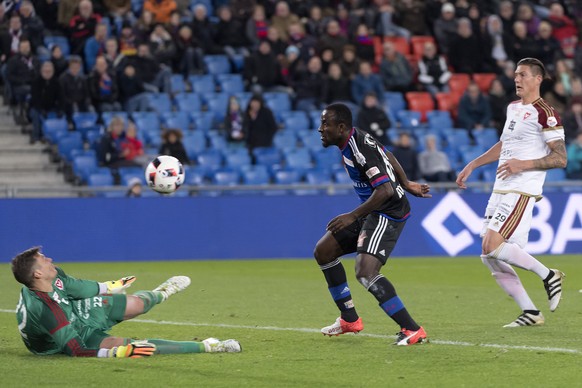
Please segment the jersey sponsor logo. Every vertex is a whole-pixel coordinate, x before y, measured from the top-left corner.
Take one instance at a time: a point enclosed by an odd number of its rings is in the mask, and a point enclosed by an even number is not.
[[[55,280],[55,285],[59,290],[63,290],[64,288],[64,287],[63,283],[61,279],[57,278],[56,282]]]
[[[547,123],[548,127],[554,127],[558,124],[557,120],[554,116],[550,116],[549,118],[548,116]]]
[[[530,112],[526,112],[523,117],[523,120],[526,120],[530,115],[531,117],[531,113]]]
[[[380,173],[380,170],[376,167],[374,166],[366,171],[366,174],[368,178],[371,178],[376,175]]]
[[[364,143],[370,147],[372,148],[376,148],[376,143],[370,134],[366,134],[364,139]]]
[[[510,123],[509,127],[507,128],[511,131],[513,131],[515,129],[515,125],[516,123],[513,119]]]

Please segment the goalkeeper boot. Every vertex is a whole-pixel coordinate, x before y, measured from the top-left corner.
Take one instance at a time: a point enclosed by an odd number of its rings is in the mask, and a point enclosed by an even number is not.
[[[169,279],[157,287],[152,291],[156,292],[160,292],[163,296],[164,301],[168,299],[172,295],[184,290],[191,284],[190,278],[186,276],[174,276]]]
[[[364,326],[360,316],[355,322],[348,322],[344,320],[339,316],[334,323],[321,329],[322,334],[330,336],[336,336],[347,333],[357,333],[363,330]]]
[[[559,305],[562,293],[562,284],[565,274],[560,271],[556,269],[549,270],[554,274],[548,281],[544,281],[544,287],[546,291],[548,296],[549,306],[551,312],[555,311]]]
[[[503,326],[505,328],[511,328],[525,326],[538,326],[544,324],[544,318],[541,312],[537,311],[537,314],[530,313],[525,311],[521,314],[512,322]]]
[[[423,343],[428,342],[427,335],[423,327],[420,327],[418,330],[414,331],[403,328],[401,330],[397,335],[397,338],[394,344],[400,346],[406,346],[415,344],[419,344]]]
[[[205,347],[206,352],[214,353],[217,352],[241,352],[242,348],[240,344],[237,340],[232,339],[228,339],[223,341],[221,341],[215,338],[209,338],[202,341]]]

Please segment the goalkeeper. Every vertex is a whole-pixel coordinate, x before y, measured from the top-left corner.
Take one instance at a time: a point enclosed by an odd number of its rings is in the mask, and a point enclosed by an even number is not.
[[[12,259],[12,271],[17,281],[23,285],[16,311],[19,331],[27,348],[34,354],[45,355],[64,353],[70,356],[91,357],[127,357],[136,358],[158,354],[221,352],[241,352],[240,344],[235,340],[220,341],[214,338],[209,338],[201,342],[189,341],[174,341],[155,339],[136,341],[129,338],[115,337],[107,333],[114,325],[148,312],[156,305],[165,301],[172,295],[183,290],[189,286],[191,280],[185,276],[172,277],[152,291],[139,291],[132,295],[125,295],[123,291],[135,281],[135,277],[131,276],[103,283],[78,279],[68,276],[40,251],[40,247],[34,247],[19,254]]]

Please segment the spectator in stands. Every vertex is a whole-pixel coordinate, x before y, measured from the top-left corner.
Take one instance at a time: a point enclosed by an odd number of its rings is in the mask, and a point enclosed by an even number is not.
[[[60,32],[68,32],[69,28],[69,24],[72,18],[76,15],[78,10],[79,0],[59,0],[58,3],[57,17],[57,21],[59,28]]]
[[[568,66],[565,59],[558,59],[555,63],[555,76],[556,80],[558,80],[562,82],[564,89],[564,91],[567,96],[571,96],[572,92],[572,82],[575,77],[574,75]]]
[[[67,70],[68,64],[67,60],[63,55],[62,48],[58,45],[52,45],[50,52],[50,60],[53,64],[55,72],[55,76],[58,78]]]
[[[24,38],[19,40],[18,53],[9,59],[6,66],[6,75],[7,85],[10,89],[12,98],[11,103],[13,105],[18,104],[22,105],[30,93],[32,83],[37,76],[39,71],[40,65],[38,58],[32,54],[30,41]],[[20,116],[20,122],[24,123],[24,111],[20,111]]]
[[[348,37],[352,37],[356,35],[356,29],[359,24],[354,21],[356,21],[350,14],[348,10],[345,5],[340,2],[336,8],[335,20],[336,19],[340,28],[340,33],[344,36]]]
[[[103,55],[107,61],[110,68],[114,70],[116,74],[119,74],[127,64],[130,60],[125,55],[119,52],[119,47],[118,42],[116,38],[110,37],[105,42],[105,50]]]
[[[124,119],[118,116],[112,117],[112,119],[105,133],[100,140],[98,150],[98,156],[100,164],[111,168],[116,184],[119,184],[119,175],[117,168],[121,167],[140,166],[137,163],[127,160],[125,156],[130,151],[122,149],[122,142],[125,138],[124,125]],[[98,57],[98,63],[101,61]]]
[[[134,17],[131,13],[131,0],[104,0],[103,2],[106,9],[111,19],[117,22],[121,21],[121,22],[130,20]],[[120,33],[119,29],[117,32]]]
[[[258,50],[245,59],[245,63],[243,73],[244,78],[250,90],[255,93],[261,93],[265,91],[273,91],[282,86],[282,82],[280,66],[271,49],[269,41],[262,41],[259,45]]]
[[[168,155],[177,158],[184,166],[190,163],[185,147],[182,141],[182,134],[181,130],[177,129],[170,128],[165,130],[162,136],[162,143],[158,153],[161,155]]]
[[[496,66],[491,69],[495,72],[499,72],[502,68],[506,61],[512,59],[512,43],[511,36],[505,32],[501,19],[498,15],[491,15],[487,17],[487,22],[483,40],[486,52],[489,54]]]
[[[260,41],[266,39],[267,36],[268,22],[266,18],[264,6],[257,4],[254,8],[253,12],[252,17],[247,20],[245,27],[245,33],[247,41],[248,41],[253,49],[257,47]]]
[[[145,93],[145,88],[142,79],[136,72],[135,68],[131,65],[126,65],[119,77],[118,85],[119,89],[120,102],[121,102],[124,110],[130,115],[135,111],[148,111],[149,101],[147,96]]]
[[[403,28],[409,31],[413,35],[429,35],[429,32],[425,17],[426,3],[424,0],[402,0],[400,1],[396,1],[394,5],[396,10],[395,18]]]
[[[369,32],[368,27],[364,24],[360,24],[357,28],[355,36],[352,43],[356,49],[356,55],[359,59],[374,63],[375,59],[375,52],[374,47],[373,36]]]
[[[531,57],[538,57],[539,49],[538,45],[533,37],[528,35],[527,30],[526,24],[522,21],[516,21],[513,26],[513,46],[511,50],[513,56],[512,61],[516,63],[522,58]]]
[[[458,127],[467,129],[472,134],[474,130],[478,130],[484,128],[489,127],[491,123],[491,109],[487,98],[480,90],[478,85],[472,81],[468,86],[466,91],[459,103],[457,123]]]
[[[143,3],[143,10],[151,12],[156,23],[169,23],[171,13],[177,9],[177,4],[175,0],[145,0]]]
[[[347,38],[341,34],[339,23],[335,20],[330,20],[326,27],[326,31],[319,39],[317,43],[317,52],[321,53],[324,50],[328,48],[332,50],[335,60],[339,60],[341,57],[343,48],[348,42]]]
[[[18,53],[19,42],[23,35],[21,20],[20,16],[16,14],[10,17],[9,23],[7,31],[5,29],[0,33],[1,51],[0,62],[5,63],[13,56]]]
[[[214,30],[213,25],[208,18],[206,6],[203,4],[198,4],[194,6],[192,25],[193,36],[197,37],[202,44],[202,47],[205,54],[215,54],[222,53],[222,49],[215,44],[213,34]]]
[[[420,176],[419,172],[418,157],[417,151],[413,148],[410,134],[403,131],[399,135],[396,144],[395,144],[392,152],[401,165],[409,180],[418,180]]]
[[[32,51],[40,56],[48,56],[48,51],[46,47],[44,47],[44,29],[45,27],[41,18],[36,15],[34,7],[31,1],[27,0],[23,0],[20,5],[19,12],[21,19],[22,28],[24,33],[31,43]]]
[[[259,96],[255,95],[250,100],[244,116],[243,125],[243,131],[245,134],[247,147],[251,153],[256,147],[271,147],[273,144],[273,138],[278,129],[273,113],[264,103],[263,99]]]
[[[271,49],[276,58],[281,61],[285,55],[285,51],[288,45],[280,38],[279,33],[277,28],[272,26],[268,28],[267,35],[267,39],[271,45]]]
[[[409,40],[411,35],[409,31],[395,23],[394,18],[395,11],[394,7],[390,4],[390,0],[375,0],[373,3],[374,10],[376,11],[376,16],[374,24],[375,26],[376,34],[382,36],[396,36],[403,37]]]
[[[204,58],[204,53],[201,47],[201,43],[193,36],[191,27],[187,25],[182,25],[179,29],[175,42],[177,50],[177,54],[175,58],[173,67],[175,72],[182,74],[186,78],[190,75],[196,75],[205,74],[206,68],[203,58]]]
[[[95,111],[91,104],[89,90],[86,77],[84,75],[81,70],[82,66],[82,61],[80,57],[72,55],[69,59],[68,71],[66,71],[60,76],[59,81],[61,88],[63,100],[63,107],[69,121],[72,121],[72,114],[76,112],[82,112]]]
[[[297,78],[300,71],[303,71],[306,65],[304,61],[300,57],[300,50],[295,46],[291,45],[287,47],[285,52],[285,56],[281,62],[280,60],[281,67],[281,71],[282,83],[290,87]]]
[[[322,72],[322,66],[320,57],[314,56],[308,61],[307,68],[303,71],[299,72],[297,79],[294,80],[293,84],[293,88],[295,92],[295,110],[302,110],[307,112],[321,109],[322,95],[323,91],[324,79]]]
[[[513,36],[513,26],[516,19],[515,11],[514,6],[512,1],[508,0],[504,0],[499,3],[499,11],[498,13],[501,20],[503,26],[504,32],[507,36]]]
[[[471,23],[468,18],[461,18],[458,22],[457,36],[453,38],[450,44],[448,53],[449,60],[455,72],[471,74],[481,72],[488,72],[492,70],[490,53],[484,52],[482,41],[473,33]]]
[[[334,60],[334,56],[333,52],[331,48],[325,48],[321,53],[320,57],[322,66],[321,65],[321,70],[323,74],[327,73],[329,66]]]
[[[499,135],[501,135],[506,118],[506,113],[507,105],[511,102],[511,98],[506,93],[500,80],[497,78],[492,81],[489,90],[488,97],[491,114],[491,125],[496,128]]]
[[[357,57],[355,47],[351,45],[345,45],[342,51],[342,57],[339,63],[342,68],[342,73],[347,77],[353,80],[359,71],[360,65],[360,61]]]
[[[137,54],[137,37],[134,30],[132,26],[129,22],[124,22],[122,25],[121,32],[119,38],[119,51],[122,55],[127,56],[132,56]]]
[[[93,36],[87,39],[85,43],[84,49],[85,67],[86,72],[89,73],[93,68],[95,64],[95,61],[98,55],[103,55],[105,51],[105,43],[108,37],[108,29],[107,24],[103,23],[99,23],[95,28],[95,32]]]
[[[52,0],[38,0],[34,3],[35,7],[36,13],[41,19],[43,23],[45,30],[48,34],[54,35],[56,33],[61,33],[62,29],[58,22],[58,16],[59,2]]]
[[[445,58],[437,53],[434,43],[430,42],[425,42],[423,49],[423,54],[419,61],[418,67],[419,71],[418,80],[427,91],[435,98],[436,94],[442,92],[449,92],[448,82],[452,75],[448,68]]]
[[[340,102],[346,104],[353,110],[354,106],[351,91],[351,82],[350,78],[343,75],[341,66],[336,62],[332,62],[329,67],[327,76],[324,81],[322,96],[323,102],[326,104],[330,104],[334,102]]]
[[[566,171],[569,179],[582,180],[582,131],[578,131],[575,138],[567,147],[567,154],[568,162]]]
[[[566,141],[568,143],[572,142],[576,137],[579,132],[582,132],[582,97],[575,97],[571,100],[570,109],[567,110],[562,119],[563,126],[565,131]]]
[[[555,109],[562,118],[568,105],[568,95],[565,89],[564,84],[560,78],[557,78],[554,82],[551,89],[543,94],[543,99]]]
[[[228,106],[224,121],[224,127],[227,141],[231,144],[243,144],[245,139],[245,135],[243,131],[243,122],[244,114],[243,110],[240,105],[239,100],[234,96],[230,96],[228,103]]]
[[[150,53],[150,49],[148,44],[143,43],[138,45],[138,52],[136,56],[131,57],[130,63],[135,67],[137,75],[139,74],[144,83],[146,91],[155,93],[159,92],[170,93],[171,89],[170,78],[171,80],[171,70],[167,67],[163,65]]]
[[[537,34],[535,38],[538,48],[537,58],[543,63],[548,71],[553,72],[554,70],[554,64],[556,60],[562,56],[562,54],[559,42],[552,36],[552,27],[550,23],[546,21],[542,21],[539,25]]]
[[[511,101],[518,99],[515,93],[515,84],[514,80],[515,76],[514,72],[515,68],[515,64],[511,61],[507,61],[504,65],[501,73],[498,78],[502,84],[506,94]]]
[[[32,82],[31,91],[30,109],[29,112],[33,127],[30,140],[31,144],[43,139],[42,126],[42,121],[46,118],[49,113],[62,114],[62,99],[60,86],[55,74],[54,67],[51,61],[45,61],[41,67],[40,76]]]
[[[418,156],[420,173],[423,179],[430,182],[454,182],[456,179],[456,175],[451,166],[448,156],[437,148],[437,138],[433,135],[427,135],[425,138],[425,149]]]
[[[298,22],[289,24],[289,39],[288,41],[290,45],[293,45],[299,49],[300,53],[300,59],[306,63],[315,53],[316,40],[313,36],[306,34],[304,28],[302,24]]]
[[[179,28],[183,25],[180,13],[176,10],[170,14],[170,18],[169,22],[165,24],[165,27],[172,37],[175,40],[177,36]]]
[[[96,27],[101,21],[101,15],[93,12],[93,3],[89,0],[81,0],[78,4],[78,14],[71,18],[69,24],[69,39],[71,47],[71,54],[82,55],[83,53],[84,47],[86,40],[94,34]]]
[[[93,104],[99,113],[110,111],[121,111],[121,105],[118,100],[119,96],[119,91],[116,76],[113,71],[109,67],[107,62],[103,56],[98,56],[93,70],[89,76],[87,81],[90,95]]]
[[[154,14],[146,10],[142,10],[141,16],[135,25],[134,30],[137,42],[140,43],[148,41],[150,36],[153,31],[155,25]]]
[[[385,89],[389,91],[408,92],[413,88],[413,70],[405,56],[398,52],[395,48],[393,43],[389,42],[385,42],[383,45],[383,56],[380,65],[380,75]]]
[[[455,6],[451,3],[443,3],[441,10],[441,15],[434,23],[434,33],[441,53],[448,54],[449,49],[451,42],[457,34],[457,21],[455,17]]]
[[[381,78],[376,74],[372,73],[371,63],[364,61],[360,63],[359,73],[352,81],[352,95],[355,101],[358,105],[362,104],[365,94],[370,91],[375,92],[379,100],[383,102],[384,87]]]
[[[367,92],[357,116],[356,126],[371,135],[384,145],[389,145],[390,143],[388,136],[388,131],[391,126],[391,123],[383,108],[379,106],[377,95],[373,92]]]
[[[574,67],[573,69],[576,74],[582,74],[582,41],[580,41],[578,45],[578,48],[575,50]]]
[[[236,55],[248,56],[249,52],[247,47],[249,43],[246,39],[245,34],[241,33],[243,30],[243,26],[240,21],[232,17],[232,12],[229,6],[221,6],[218,10],[219,22],[215,25],[214,40],[215,44],[221,47],[226,55],[234,62]]]
[[[271,18],[271,25],[278,29],[280,37],[283,41],[287,42],[289,37],[288,34],[288,30],[289,26],[293,23],[297,23],[300,21],[299,17],[295,14],[291,13],[289,6],[286,1],[280,1],[276,3],[275,10],[275,14]]]
[[[125,196],[131,198],[137,198],[142,197],[142,182],[140,178],[134,177],[129,180],[127,185],[128,189]]]
[[[318,38],[324,33],[326,24],[329,20],[329,17],[324,17],[321,7],[317,5],[313,5],[309,10],[309,15],[305,22],[305,26],[307,33],[314,37]]]
[[[541,20],[535,13],[534,9],[532,5],[528,3],[520,3],[517,10],[516,20],[523,22],[526,26],[527,36],[534,37],[537,32],[539,24]]]
[[[120,143],[122,156],[124,157],[126,161],[134,163],[138,165],[146,165],[148,161],[147,162],[147,157],[144,153],[143,143],[138,139],[137,134],[137,128],[135,124],[130,120],[125,131],[125,136],[122,138]]]
[[[176,46],[172,37],[170,34],[162,24],[157,24],[149,38],[149,47],[151,54],[159,64],[160,64],[170,69],[176,55]]]

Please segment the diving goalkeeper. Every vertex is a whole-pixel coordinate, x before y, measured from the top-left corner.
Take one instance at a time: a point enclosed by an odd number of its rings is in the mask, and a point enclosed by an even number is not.
[[[240,342],[231,339],[223,341],[213,338],[209,338],[201,342],[189,341],[173,341],[158,339],[149,339],[138,341],[126,338],[112,336],[107,333],[114,325],[148,312],[156,305],[165,301],[172,295],[185,289],[190,285],[190,278],[183,276],[172,277],[152,291],[139,291],[132,295],[126,295],[122,292],[136,280],[133,276],[103,283],[73,278],[52,263],[52,259],[44,255],[37,246],[19,254],[12,259],[12,271],[17,281],[23,285],[16,311],[19,331],[26,346],[32,353],[39,355],[64,354],[81,357],[99,357],[136,358],[161,354],[219,352],[241,352]]]

